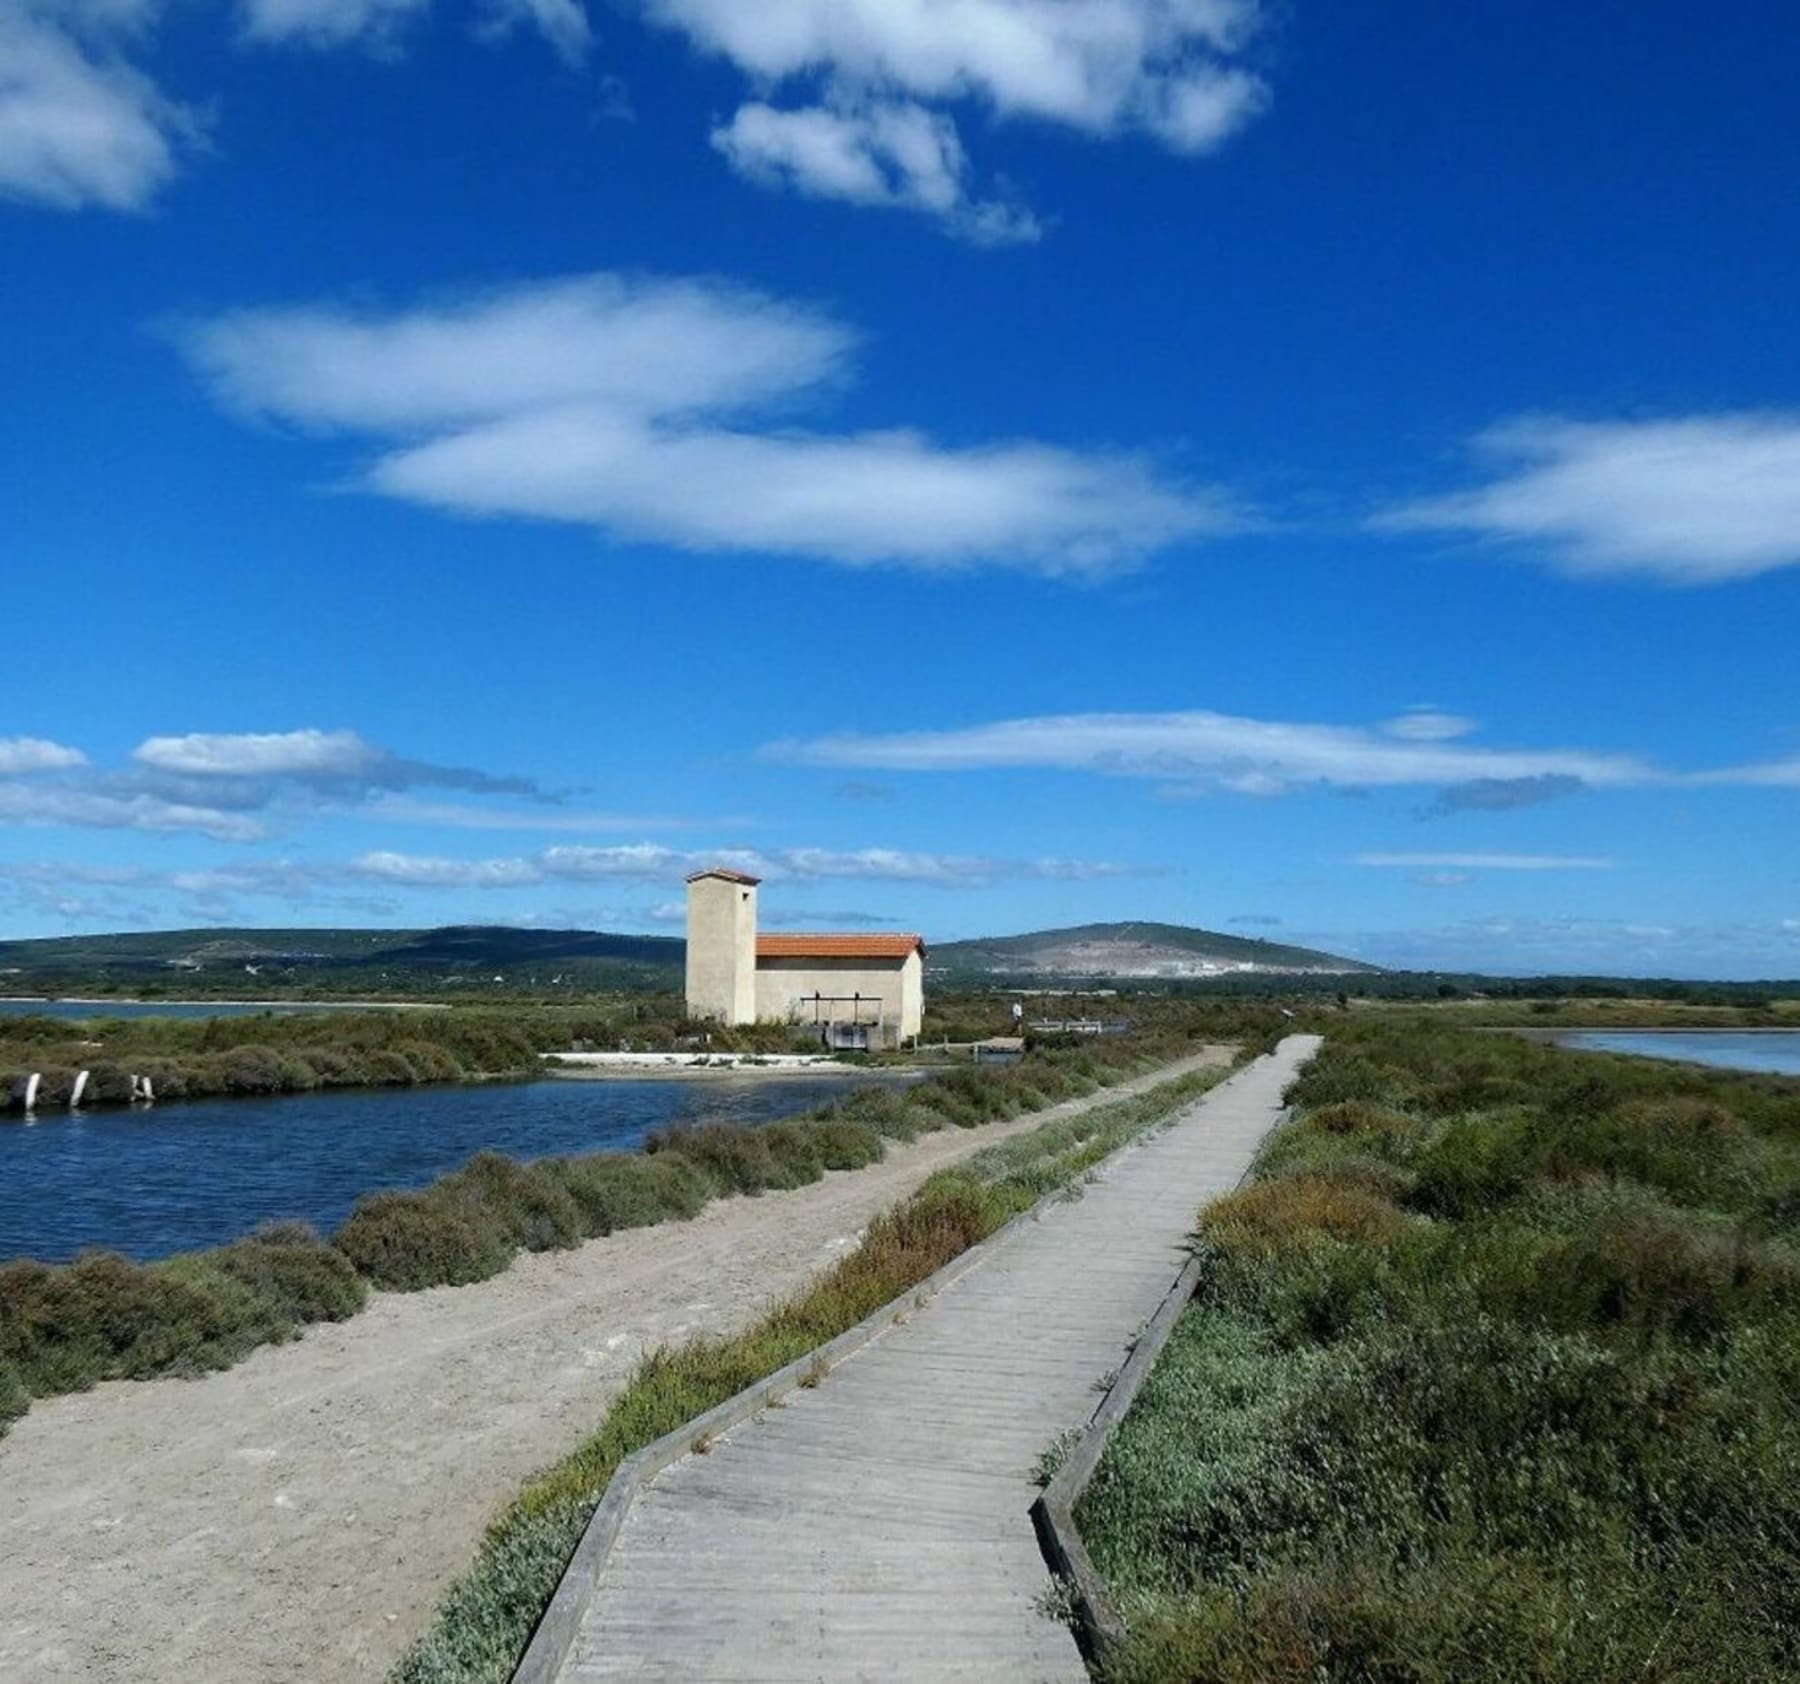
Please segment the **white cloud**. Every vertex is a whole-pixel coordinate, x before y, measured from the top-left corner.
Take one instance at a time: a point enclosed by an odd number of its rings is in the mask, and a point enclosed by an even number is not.
[[[507,888],[540,883],[545,879],[542,869],[523,859],[459,860],[403,854],[389,851],[375,851],[359,857],[351,867],[356,875],[398,885],[434,888]]]
[[[1429,706],[1415,706],[1385,723],[1381,728],[1388,734],[1405,740],[1431,742],[1452,740],[1472,734],[1478,727],[1476,721]]]
[[[585,409],[664,421],[783,404],[842,380],[857,339],[851,330],[817,310],[715,282],[645,278],[601,273],[478,293],[402,311],[358,313],[332,305],[239,311],[177,329],[177,341],[222,402],[248,413],[319,428],[414,434],[513,417]]]
[[[360,43],[389,46],[402,26],[428,9],[431,0],[243,0],[242,27],[248,40],[268,44],[292,44],[321,49]]]
[[[1437,741],[1400,740],[1359,727],[1265,721],[1201,711],[1156,714],[1086,714],[1016,719],[956,730],[875,735],[842,734],[770,746],[773,757],[836,767],[886,771],[959,771],[1001,768],[1044,768],[1173,781],[1198,794],[1218,789],[1265,796],[1308,785],[1386,787],[1461,783],[1472,779],[1567,775],[1599,788],[1656,781],[1656,769],[1633,757],[1579,750],[1511,750]]]
[[[1758,787],[1800,787],[1800,755],[1778,761],[1754,764],[1695,774],[1688,781],[1698,784],[1725,784]]]
[[[172,800],[145,793],[132,794],[76,787],[64,783],[26,782],[0,782],[0,826],[9,825],[125,829],[156,833],[193,832],[226,841],[249,841],[263,835],[263,825],[245,815]]]
[[[1147,132],[1177,150],[1207,150],[1250,118],[1267,98],[1260,80],[1224,62],[1242,49],[1260,19],[1255,0],[757,0],[648,0],[648,12],[766,83],[819,75],[854,86],[901,91],[918,100],[980,98],[1002,116],[1027,116],[1105,137],[1131,128]]]
[[[575,68],[584,64],[592,53],[594,36],[587,14],[577,0],[487,0],[487,17],[481,33],[490,36],[505,36],[520,28],[536,29],[567,66]]]
[[[1267,106],[1268,85],[1240,62],[1242,51],[1262,20],[1259,0],[755,0],[643,0],[649,17],[684,32],[698,47],[729,59],[763,91],[800,86],[805,103],[785,110],[763,100],[745,105],[714,141],[746,176],[853,203],[913,207],[966,235],[985,218],[1015,239],[1037,226],[997,200],[984,205],[970,196],[960,139],[942,106],[972,100],[1001,118],[1030,118],[1101,138],[1137,131],[1182,154],[1213,151]],[[904,135],[885,126],[902,111]]]
[[[381,851],[364,855],[347,867],[351,875],[388,884],[422,888],[499,889],[558,882],[626,881],[669,884],[697,869],[723,864],[773,882],[886,881],[945,888],[976,887],[1005,876],[1057,881],[1085,881],[1144,874],[1143,869],[1106,862],[1056,859],[1012,860],[983,856],[945,855],[880,848],[837,850],[814,848],[680,850],[644,843],[612,847],[553,846],[531,856],[469,860]]]
[[[202,733],[148,738],[133,751],[134,761],[166,780],[158,788],[197,791],[221,804],[261,807],[301,789],[341,802],[361,802],[378,793],[425,787],[542,798],[542,792],[532,780],[403,758],[349,730],[328,731],[308,728],[278,733]]]
[[[754,821],[739,818],[711,819],[620,813],[539,806],[523,809],[420,800],[405,796],[380,794],[372,797],[363,809],[371,819],[382,822],[495,832],[586,833],[754,828]]]
[[[755,101],[740,108],[730,121],[714,130],[711,141],[741,175],[762,185],[785,187],[809,196],[844,200],[854,204],[922,211],[971,243],[988,246],[1034,242],[1042,237],[1042,226],[1027,210],[1003,198],[978,199],[969,191],[967,158],[952,120],[912,102],[884,102],[843,107],[815,106],[786,111]]]
[[[396,444],[367,471],[367,488],[455,513],[542,518],[591,525],[614,537],[696,550],[782,553],[851,565],[894,564],[943,569],[990,563],[1054,574],[1095,573],[1129,564],[1177,540],[1236,531],[1245,519],[1219,492],[1178,485],[1132,457],[1082,453],[1027,440],[948,449],[913,431],[825,434],[784,424],[796,403],[819,400],[844,378],[854,335],[819,312],[717,284],[595,276],[515,289],[474,300],[379,316],[316,308],[241,312],[180,331],[184,350],[227,405],[308,425],[390,435]]]
[[[117,210],[142,210],[174,173],[178,150],[198,136],[194,115],[164,96],[150,79],[121,56],[134,31],[147,20],[148,7],[131,0],[83,5],[41,0],[0,0],[0,198],[20,199],[60,209],[99,206]]]
[[[1387,853],[1371,852],[1355,855],[1351,863],[1365,867],[1462,872],[1492,870],[1526,872],[1611,869],[1616,862],[1607,857],[1495,853]]]
[[[533,780],[403,758],[349,731],[302,730],[268,733],[201,733],[149,737],[138,746],[126,768],[92,767],[79,751],[37,738],[0,739],[0,824],[201,833],[227,842],[255,840],[267,833],[264,820],[332,810],[379,810],[397,792],[424,788],[547,802],[551,800]],[[471,806],[455,810],[466,815],[481,810]],[[537,828],[562,829],[554,820]]]
[[[10,776],[38,771],[69,769],[86,764],[86,756],[79,750],[44,739],[28,737],[0,738],[0,776]]]
[[[1595,423],[1532,417],[1498,427],[1476,441],[1479,452],[1495,464],[1498,476],[1476,489],[1414,502],[1381,516],[1376,525],[1391,530],[1445,530],[1538,547],[1562,570],[1578,576],[1643,575],[1672,584],[1701,585],[1746,578],[1800,563],[1800,414],[1737,413],[1643,422]]]
[[[195,775],[275,775],[292,774],[352,776],[366,772],[381,755],[354,732],[306,729],[282,733],[219,734],[204,733],[148,738],[134,750],[134,760],[164,770]]]

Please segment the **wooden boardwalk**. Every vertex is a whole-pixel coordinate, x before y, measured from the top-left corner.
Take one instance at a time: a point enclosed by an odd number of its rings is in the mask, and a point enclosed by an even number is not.
[[[1296,1035],[1189,1107],[1172,1128],[1109,1159],[1080,1197],[1019,1227],[921,1309],[834,1369],[817,1389],[803,1390],[663,1471],[635,1498],[559,1675],[568,1684],[621,1680],[846,1684],[863,1680],[1085,1681],[1087,1675],[1069,1631],[1037,1611],[1049,1579],[1029,1517],[1037,1458],[1057,1436],[1086,1423],[1138,1330],[1171,1288],[1200,1203],[1237,1183],[1279,1110],[1282,1090],[1319,1043]]]

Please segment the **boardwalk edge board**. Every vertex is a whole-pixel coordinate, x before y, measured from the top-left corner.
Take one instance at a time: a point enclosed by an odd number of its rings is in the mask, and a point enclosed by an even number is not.
[[[1086,1548],[1074,1512],[1115,1431],[1126,1416],[1199,1285],[1205,1268],[1204,1259],[1194,1254],[1182,1268],[1160,1306],[1148,1322],[1076,1444],[1031,1509],[1032,1519],[1048,1566],[1068,1590],[1071,1623],[1085,1658],[1096,1664],[1126,1639],[1125,1624]],[[1268,1132],[1272,1133],[1288,1120],[1292,1112],[1283,1110]],[[1238,1182],[1239,1188],[1250,1179],[1254,1166]]]
[[[1024,1227],[1040,1219],[1047,1209],[1069,1195],[1059,1188],[848,1330],[621,1461],[575,1549],[554,1594],[511,1678],[511,1684],[555,1684],[573,1647],[584,1616],[636,1494],[658,1474],[693,1451],[697,1441],[715,1438],[747,1421],[804,1384],[817,1383],[822,1366],[826,1374],[982,1262]],[[1200,1097],[1211,1098],[1262,1063],[1268,1055],[1262,1055],[1235,1070]],[[1125,1152],[1140,1143],[1134,1139],[1118,1149]]]

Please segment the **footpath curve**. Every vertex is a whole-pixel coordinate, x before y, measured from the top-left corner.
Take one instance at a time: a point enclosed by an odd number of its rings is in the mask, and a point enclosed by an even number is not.
[[[1077,1201],[1047,1205],[1036,1220],[1014,1227],[933,1299],[806,1388],[668,1467],[638,1491],[594,1582],[557,1675],[560,1684],[621,1680],[795,1684],[804,1680],[979,1680],[1084,1684],[1087,1674],[1070,1631],[1038,1609],[1048,1578],[1030,1516],[1038,1457],[1060,1435],[1083,1425],[1140,1328],[1169,1291],[1200,1204],[1238,1182],[1281,1110],[1281,1094],[1320,1041],[1295,1035],[1183,1111],[1169,1128],[1107,1160]]]

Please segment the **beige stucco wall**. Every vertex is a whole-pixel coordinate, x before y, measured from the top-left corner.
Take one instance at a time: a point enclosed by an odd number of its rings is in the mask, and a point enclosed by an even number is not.
[[[735,1026],[753,1024],[758,1017],[755,947],[756,927],[756,887],[716,878],[702,878],[688,885],[686,979],[686,999],[689,1016]]]
[[[756,1017],[766,1021],[813,1021],[814,1009],[808,1001],[815,994],[837,999],[859,994],[877,998],[880,1018],[891,1025],[897,1024],[900,1037],[916,1037],[922,1027],[923,969],[921,954],[916,950],[903,960],[795,958],[759,960],[756,973]],[[864,1022],[876,1016],[876,1006],[866,1002],[860,1010]],[[847,1005],[834,1009],[837,1016],[849,1020],[852,1009]]]

